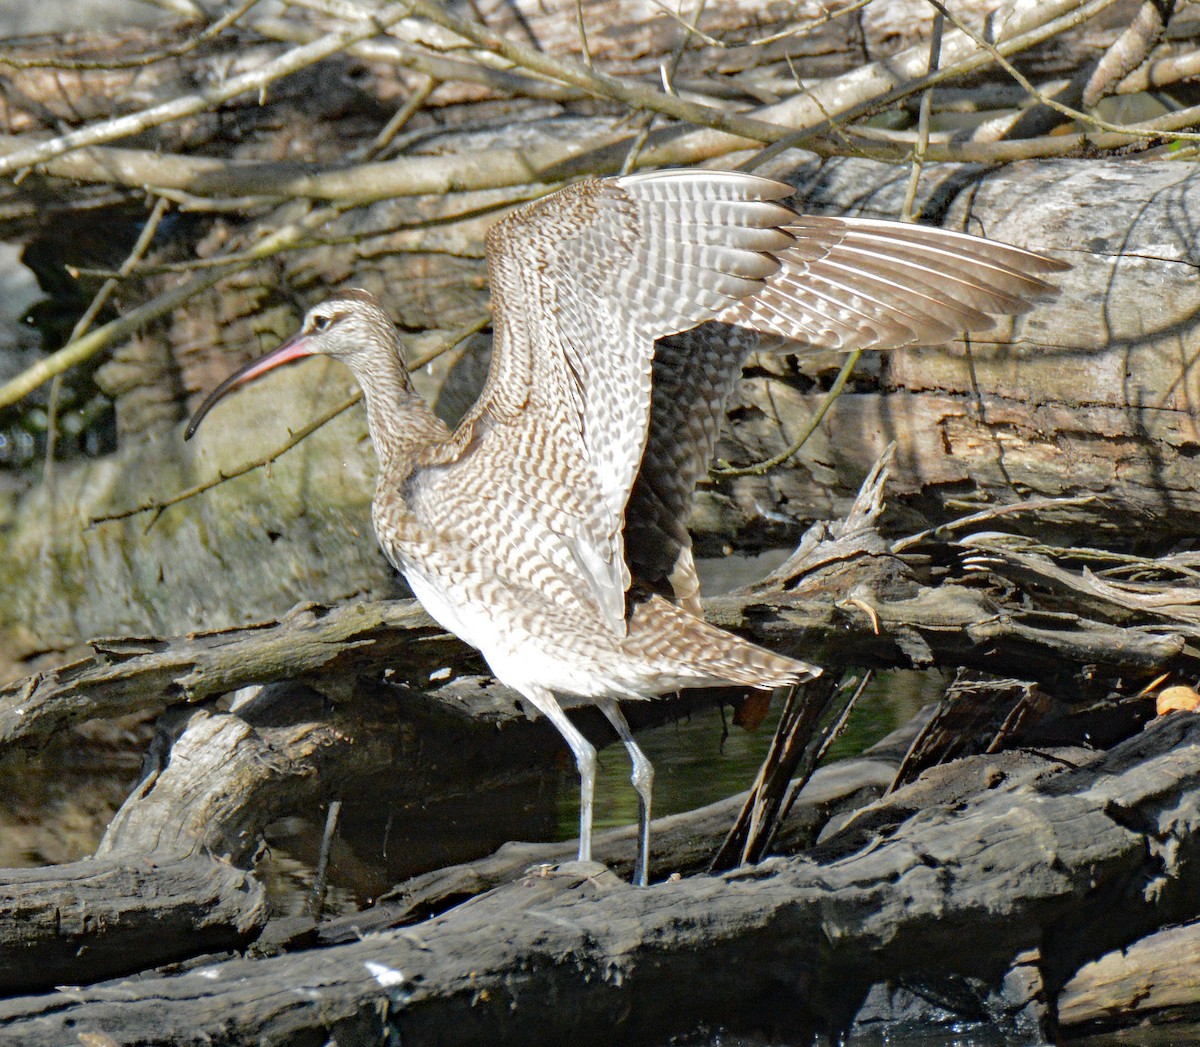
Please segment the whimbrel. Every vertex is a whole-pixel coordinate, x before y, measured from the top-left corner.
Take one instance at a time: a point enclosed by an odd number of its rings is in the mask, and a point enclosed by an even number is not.
[[[1044,277],[1069,267],[1039,254],[942,229],[874,220],[799,215],[779,202],[794,191],[788,185],[743,173],[669,171],[583,181],[507,214],[487,234],[487,258],[493,298],[494,355],[484,390],[457,428],[451,431],[413,390],[391,321],[375,297],[362,290],[342,291],[310,310],[294,338],[226,379],[201,405],[187,429],[188,438],[224,394],[285,362],[317,353],[347,363],[364,391],[370,435],[380,462],[372,516],[379,543],[433,619],[481,651],[496,677],[516,690],[557,727],[574,753],[581,781],[579,858],[590,861],[595,750],[563,712],[555,693],[590,698],[612,723],[630,755],[639,802],[639,850],[634,882],[646,884],[653,769],[633,737],[618,703],[688,687],[727,684],[768,688],[812,678],[820,670],[761,648],[703,621],[687,523],[695,483],[710,466],[724,405],[759,332],[842,351],[935,343],[992,325],[992,314],[1018,314],[1055,290]]]

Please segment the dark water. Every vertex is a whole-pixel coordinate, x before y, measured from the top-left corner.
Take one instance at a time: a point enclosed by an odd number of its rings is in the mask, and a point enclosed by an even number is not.
[[[713,707],[676,722],[639,732],[637,740],[655,767],[654,796],[655,818],[710,804],[750,788],[771,742],[781,706],[777,699],[759,729],[747,731],[730,723],[728,711]],[[845,730],[830,749],[829,760],[855,755],[910,719],[921,706],[937,695],[945,682],[939,673],[897,671],[879,675],[868,684]],[[629,782],[630,766],[624,747],[614,743],[599,752],[594,824],[601,829],[636,823],[637,798]],[[565,776],[558,798],[558,840],[572,839],[578,835],[578,796],[574,777]]]

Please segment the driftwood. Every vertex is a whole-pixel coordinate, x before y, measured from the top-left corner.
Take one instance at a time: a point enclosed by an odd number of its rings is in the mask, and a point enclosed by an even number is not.
[[[1195,966],[1200,957],[1200,924],[1193,921],[1146,936],[1123,949],[1108,954],[1082,967],[1063,988],[1059,1001],[1059,1017],[1063,1023],[1085,1031],[1090,1028],[1105,1029],[1117,1021],[1124,1025],[1134,1025],[1147,1019],[1160,1024],[1182,1020],[1195,1021],[1200,1011],[1200,993],[1196,987]]]
[[[568,862],[573,844],[498,844],[540,837],[559,740],[407,601],[370,539],[367,510],[373,466],[355,413],[327,425],[264,472],[217,484],[223,470],[283,447],[290,432],[346,396],[345,376],[315,363],[250,391],[186,451],[176,432],[189,403],[238,361],[291,330],[302,307],[338,284],[379,290],[418,354],[475,323],[486,308],[481,236],[498,209],[580,174],[616,171],[638,148],[640,163],[741,162],[745,145],[803,130],[816,154],[780,151],[759,169],[794,183],[801,208],[894,217],[907,210],[908,173],[864,157],[908,158],[918,138],[860,122],[886,105],[911,116],[929,63],[929,12],[897,0],[776,40],[759,4],[729,3],[691,34],[659,9],[628,32],[625,0],[584,5],[593,70],[544,65],[577,54],[583,39],[560,3],[473,5],[504,46],[444,7],[413,0],[391,36],[328,16],[243,21],[137,67],[46,69],[36,63],[59,43],[32,43],[7,70],[0,171],[31,169],[0,188],[0,232],[23,239],[47,280],[78,269],[83,293],[119,266],[119,316],[70,345],[115,350],[97,372],[70,375],[62,403],[103,390],[114,401],[116,448],[96,461],[63,462],[4,509],[0,657],[13,664],[102,635],[83,659],[22,678],[0,692],[0,743],[27,748],[93,717],[139,712],[160,717],[142,777],[89,861],[0,873],[0,989],[0,1029],[20,1043],[96,1042],[531,1042],[661,1040],[711,1023],[791,1038],[895,1019],[905,993],[936,998],[956,1022],[982,1016],[1030,1036],[1186,1013],[1193,997],[1147,971],[1162,948],[1189,948],[1162,926],[1200,918],[1195,881],[1199,727],[1185,714],[1149,722],[1155,676],[1200,677],[1195,557],[1152,550],[1195,529],[1192,237],[1195,181],[1179,163],[1045,159],[1133,143],[1108,129],[1050,137],[1063,115],[1038,102],[1020,115],[980,111],[1029,102],[1003,75],[975,72],[926,96],[964,129],[931,137],[926,156],[995,162],[1025,150],[1038,161],[1007,168],[926,164],[914,202],[922,218],[1055,253],[1075,263],[1059,301],[973,341],[863,363],[816,436],[789,463],[766,474],[719,471],[701,494],[694,524],[701,552],[795,542],[809,521],[843,516],[885,446],[896,441],[885,520],[881,469],[841,525],[815,525],[761,586],[706,601],[711,620],[828,666],[829,688],[842,667],[938,667],[958,674],[939,704],[866,759],[818,771],[788,804],[776,764],[774,798],[740,797],[656,825],[652,889],[626,886],[632,832],[604,833],[595,852],[612,870]],[[444,870],[412,863],[385,902],[353,918],[278,917],[264,901],[258,857],[272,821],[333,806],[411,807],[438,802],[468,783],[485,832]],[[1185,72],[1194,57],[1183,18],[1142,41],[1155,63],[1122,80],[1137,42],[1110,46],[1139,5],[1089,0],[1102,15],[1025,48],[1019,62],[1068,105]],[[737,466],[775,455],[823,404],[840,358],[763,356],[752,363],[719,456]],[[705,871],[741,808],[789,808],[764,864],[716,876]],[[447,416],[468,403],[483,374],[485,336],[439,360],[421,382]],[[988,20],[991,41],[1071,15],[1080,2],[1018,0]],[[222,95],[301,41],[329,47],[320,63]],[[169,34],[70,42],[71,55],[135,57],[168,45]],[[948,25],[942,58],[952,67],[983,47]],[[629,709],[635,729],[689,707],[665,699]],[[184,209],[142,227],[145,185]],[[582,730],[607,741],[601,717],[577,710]],[[212,480],[211,490],[167,507],[168,495]],[[143,118],[136,141],[115,122],[133,109]],[[1138,519],[1141,556],[1126,541],[1129,518]],[[95,148],[66,149],[85,126]],[[168,102],[187,115],[150,120]]]
[[[1037,1003],[1029,992],[1003,996],[1004,977],[1017,957],[1038,948],[1046,992],[1056,993],[1063,970],[1161,920],[1195,914],[1194,887],[1186,872],[1195,862],[1200,720],[1166,717],[1145,734],[1099,756],[1082,750],[972,758],[972,769],[992,786],[972,799],[935,803],[926,785],[913,798],[897,793],[890,810],[920,805],[920,819],[900,820],[881,838],[877,820],[866,847],[850,828],[807,856],[715,877],[692,877],[639,891],[598,866],[565,865],[549,875],[537,873],[412,929],[371,935],[363,941],[274,959],[227,961],[190,973],[0,1003],[5,1030],[28,1044],[60,1042],[66,1032],[106,1034],[118,1043],[193,1043],[212,1036],[235,1042],[282,1043],[313,1035],[348,1039],[396,1033],[410,1043],[609,1041],[615,1027],[649,1038],[687,1030],[708,1019],[760,1028],[764,1020],[795,1029],[843,1025],[872,984],[916,971],[931,979],[954,976],[974,984],[977,1000],[1012,1020]],[[712,979],[713,963],[731,971],[746,963],[755,977]]]
[[[258,935],[273,949],[345,943],[363,931],[434,916],[414,932],[423,941],[442,926],[474,928],[470,913],[521,912],[512,890],[550,914],[596,884],[596,918],[623,927],[626,893],[593,870],[579,878],[520,879],[526,867],[568,858],[573,845],[509,846],[489,859],[408,880],[375,912],[323,926],[311,920],[268,925],[260,889],[248,875],[265,829],[276,817],[348,796],[370,796],[375,806],[431,799],[464,779],[493,784],[520,768],[537,781],[560,743],[543,722],[523,723],[513,695],[462,676],[429,692],[429,676],[446,665],[471,668],[409,603],[302,609],[277,625],[183,639],[99,644],[92,659],[9,687],[0,704],[8,743],[34,744],[48,732],[98,712],[171,705],[143,777],[90,862],[0,876],[10,909],[31,914],[14,937],[0,939],[0,983],[8,992],[39,991],[69,981],[88,982],[241,945]],[[711,615],[771,639],[821,609],[825,625],[801,633],[842,661],[857,661],[999,665],[1040,680],[1052,699],[1039,709],[1043,739],[1069,736],[1083,697],[1097,697],[1129,675],[1200,665],[1188,642],[1194,631],[1187,559],[1138,564],[1139,578],[1156,568],[1170,599],[1150,601],[1147,586],[1057,565],[1047,549],[984,534],[962,543],[976,578],[1054,580],[1054,601],[1074,611],[1004,606],[976,585],[924,586],[918,578],[933,538],[889,544],[877,533],[886,469],[878,470],[847,522],[816,528],[761,590],[710,600]],[[849,767],[825,769],[804,789],[774,841],[775,852],[809,857],[755,874],[696,880],[733,820],[742,798],[658,824],[652,875],[692,874],[675,904],[712,906],[716,949],[756,951],[767,935],[784,964],[811,965],[812,936],[795,940],[790,916],[772,916],[775,892],[815,890],[817,875],[855,878],[854,861],[872,862],[880,841],[917,833],[925,848],[976,803],[994,823],[969,829],[1012,860],[1027,861],[1027,847],[1010,846],[1005,811],[1034,800],[1018,790],[1078,763],[1096,769],[1087,790],[1135,761],[1074,748],[975,757],[927,773],[875,808],[858,809],[893,783],[926,731],[914,723],[907,736]],[[1005,869],[989,851],[990,879],[973,866],[948,897],[969,909],[1007,873],[1006,905],[1030,907],[1055,925],[1090,912],[1077,895],[1084,868],[1112,861],[1126,878],[1151,874],[1129,862],[1134,845],[1119,860],[1083,848],[1046,895],[1015,896],[1030,871]],[[833,951],[795,1008],[815,1024],[848,1022],[870,986],[899,976],[913,957],[902,945],[889,945],[847,977],[848,952]],[[987,957],[968,949],[951,970],[909,971],[932,984],[949,974],[977,979],[984,996],[1038,935],[1000,937]],[[1034,965],[1055,987],[1091,956],[1154,928],[1166,910],[1154,908],[1086,940],[1096,953],[1078,956],[1063,947]],[[694,978],[675,951],[695,948],[689,933],[665,936],[641,909],[665,966]],[[657,1010],[617,991],[601,1009],[630,1007],[647,1036],[679,1007]],[[244,696],[228,712],[210,702],[220,692],[290,675],[305,682]],[[632,859],[632,832],[605,834],[595,853],[621,871]],[[45,1006],[32,996],[0,1008],[33,1043],[46,1025],[19,1023]],[[550,953],[523,954],[526,932],[515,930],[505,962],[539,970]],[[349,961],[386,979],[413,965],[381,954]],[[559,1036],[550,1016],[534,1013],[506,1036]],[[1113,739],[1125,738],[1150,712],[1142,700],[1106,729]],[[923,910],[910,899],[910,914],[892,914],[897,942],[918,934]],[[377,677],[405,654],[404,674],[425,684],[419,691]],[[858,948],[880,932],[872,920],[844,915]],[[498,953],[491,966],[474,967],[482,992],[494,995],[502,961]],[[325,1014],[358,1013],[365,1005],[361,985]],[[634,723],[670,714],[668,702],[632,706]],[[441,995],[437,974],[429,973],[411,1014]],[[909,890],[893,865],[870,892]],[[241,1028],[233,1039],[285,1036],[272,1025]],[[304,985],[307,953],[277,961],[302,965],[281,976]],[[930,830],[925,818],[932,804],[945,803],[947,824]],[[1155,735],[1166,750],[1190,751],[1185,743],[1162,727]],[[1071,835],[1079,809],[1041,831]],[[742,1011],[718,993],[711,1003],[733,1022]],[[493,889],[501,892],[441,916],[446,906]],[[561,971],[539,993],[573,993]],[[745,925],[742,906],[763,905],[764,921]],[[961,918],[961,934],[978,935],[978,913]],[[1000,995],[993,1005],[1015,1013],[1025,1008]],[[179,876],[190,876],[191,904],[179,894]],[[175,934],[146,935],[156,918]],[[599,716],[580,724],[599,740]],[[459,991],[427,1012],[441,1016]],[[1161,893],[1174,906],[1182,905],[1170,884]],[[602,934],[593,957],[615,946]],[[1119,802],[1098,801],[1094,819]],[[1083,730],[1100,740],[1095,716]],[[747,900],[760,883],[768,900]],[[624,972],[620,955],[601,963]]]
[[[243,946],[263,932],[268,917],[260,884],[240,868],[253,864],[263,829],[281,813],[317,808],[332,796],[372,796],[375,804],[436,801],[439,790],[459,789],[458,781],[475,778],[477,789],[523,765],[526,777],[541,779],[557,743],[543,724],[510,727],[500,734],[424,726],[419,743],[395,691],[359,694],[332,716],[293,688],[281,689],[240,708],[237,715],[194,711],[177,723],[170,764],[149,774],[115,819],[94,859],[50,869],[8,871],[0,875],[5,911],[27,914],[21,922],[0,923],[0,992],[12,994],[73,982],[85,983],[181,959]],[[407,879],[368,912],[325,922],[287,920],[264,936],[278,947],[285,936],[297,945],[327,944],[441,911],[448,905],[520,878],[529,866],[566,861],[575,854],[575,842],[556,844],[508,844],[489,858]],[[829,817],[880,795],[891,781],[910,728],[848,765],[825,770],[801,796],[776,840],[779,847],[810,845]],[[654,873],[660,877],[704,869],[730,825],[743,794],[698,811],[656,821]],[[636,841],[630,828],[599,834],[595,856],[623,874],[632,870]]]

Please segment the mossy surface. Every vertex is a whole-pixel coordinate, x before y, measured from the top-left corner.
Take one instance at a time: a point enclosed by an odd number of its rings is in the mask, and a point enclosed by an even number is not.
[[[267,468],[255,470],[163,511],[150,527],[153,512],[93,525],[93,518],[159,500],[262,456],[285,443],[290,433],[346,396],[349,377],[322,360],[274,374],[221,404],[192,443],[185,445],[179,434],[127,447],[103,459],[59,468],[53,490],[42,484],[21,497],[0,535],[0,656],[13,662],[38,650],[65,648],[99,635],[184,633],[276,617],[301,601],[332,601],[360,593],[383,595],[399,592],[401,583],[378,549],[370,523],[375,467],[361,408],[351,409]]]

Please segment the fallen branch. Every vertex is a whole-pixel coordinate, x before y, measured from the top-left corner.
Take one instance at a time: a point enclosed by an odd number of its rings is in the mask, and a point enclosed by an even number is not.
[[[793,1029],[813,1029],[813,1015],[825,1012],[825,1029],[840,1029],[871,984],[894,976],[971,979],[994,985],[1017,957],[1035,948],[1051,999],[1059,986],[1054,971],[1136,936],[1154,922],[1196,914],[1195,893],[1172,877],[1200,857],[1200,844],[1187,815],[1200,802],[1200,719],[1176,715],[1104,755],[1079,750],[1037,755],[988,756],[962,765],[997,784],[968,800],[933,801],[896,793],[893,808],[919,802],[921,811],[867,842],[844,835],[808,856],[714,877],[697,876],[638,890],[596,865],[570,864],[478,898],[413,930],[383,932],[346,945],[261,960],[234,959],[196,972],[6,1001],[0,1008],[6,1031],[32,1046],[101,1031],[118,1043],[166,1044],[205,1035],[231,1042],[281,1043],[305,1035],[349,1041],[398,1035],[407,1043],[476,1044],[484,1031],[492,1044],[576,1041],[586,1031],[636,1029],[639,1035],[678,1036],[711,1019],[727,1027],[761,1028],[764,1014]],[[727,968],[750,955],[763,959],[792,990],[784,994],[776,978],[712,978],[713,963]],[[1031,1004],[1029,995],[1007,999],[1011,1017]]]

